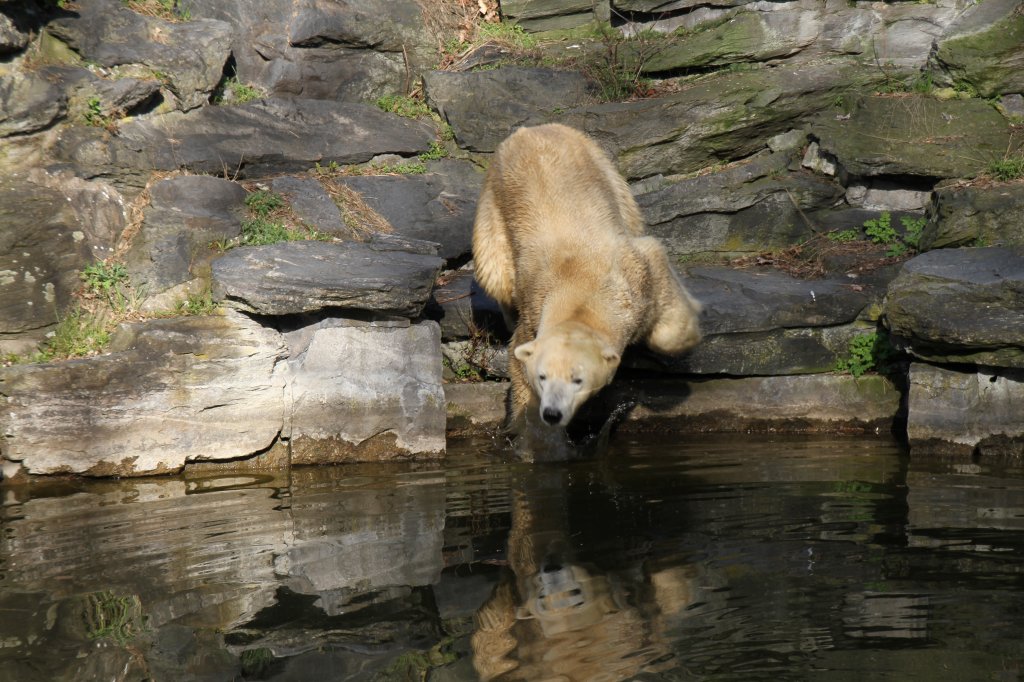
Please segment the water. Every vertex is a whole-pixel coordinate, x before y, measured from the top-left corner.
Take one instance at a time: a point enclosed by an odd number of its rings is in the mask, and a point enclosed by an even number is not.
[[[4,491],[0,545],[0,680],[27,682],[61,680],[627,680],[1017,680],[1024,664],[1024,471],[1019,464],[916,461],[885,440],[852,438],[842,440],[620,436],[601,460],[560,465],[512,464],[486,440],[455,442],[445,464],[305,468],[284,476],[198,473],[182,478],[55,483]]]

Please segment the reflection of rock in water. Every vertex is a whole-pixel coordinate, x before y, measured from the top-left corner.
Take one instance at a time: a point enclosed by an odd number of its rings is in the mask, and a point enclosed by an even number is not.
[[[602,572],[574,561],[565,503],[563,472],[555,472],[546,477],[538,474],[539,489],[516,491],[508,549],[509,571],[477,614],[477,628],[472,638],[475,668],[483,680],[623,680],[644,672],[666,671],[673,663],[664,633],[667,617],[677,616],[697,599],[699,570],[685,566],[671,566],[648,573],[646,581],[630,576]]]

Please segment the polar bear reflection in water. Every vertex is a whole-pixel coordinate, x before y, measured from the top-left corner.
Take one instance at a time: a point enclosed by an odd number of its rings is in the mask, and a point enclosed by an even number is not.
[[[557,494],[553,486],[539,494],[516,491],[507,556],[509,569],[476,614],[476,629],[472,638],[473,664],[482,680],[563,681],[602,681],[625,680],[644,672],[662,672],[678,667],[678,662],[668,645],[667,630],[688,616],[687,608],[708,600],[721,583],[697,564],[665,559],[620,571],[606,572],[575,561],[564,506],[564,491],[559,480]]]

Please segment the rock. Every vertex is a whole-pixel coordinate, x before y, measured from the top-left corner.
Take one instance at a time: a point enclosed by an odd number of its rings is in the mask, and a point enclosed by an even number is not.
[[[619,429],[661,429],[686,432],[713,431],[742,431],[804,433],[821,432],[888,432],[899,407],[900,393],[889,380],[881,376],[866,375],[856,379],[849,375],[818,374],[798,376],[729,378],[692,381],[685,384],[645,379],[615,387],[606,399],[615,404],[635,401],[637,405],[620,425]]]
[[[508,362],[509,358],[507,345],[484,335],[466,340],[448,342],[442,345],[442,353],[444,360],[443,376],[445,380],[451,382],[472,381],[486,379],[509,379]]]
[[[1011,93],[1024,93],[1024,18],[1017,0],[987,0],[969,7],[947,28],[939,40],[934,55],[934,65],[954,83],[965,83],[974,87],[980,96],[988,98]]]
[[[630,179],[643,178],[659,174],[691,173],[709,166],[717,160],[732,160],[748,157],[763,149],[768,139],[799,126],[819,112],[834,107],[836,98],[854,87],[867,87],[875,76],[847,65],[831,63],[719,73],[696,82],[680,92],[648,100],[593,105],[547,115],[538,114],[527,123],[540,123],[555,119],[591,134],[617,157],[620,169]]]
[[[803,242],[815,234],[805,212],[831,207],[843,194],[842,187],[829,179],[806,173],[787,173],[790,155],[765,153],[726,170],[679,181],[658,190],[637,196],[637,200],[644,214],[650,234],[660,237],[672,255],[760,253],[767,249],[784,247]]]
[[[117,332],[108,355],[43,365],[18,365],[0,370],[0,392],[6,399],[0,414],[5,476],[20,470],[30,474],[70,473],[91,476],[133,476],[178,472],[190,459],[224,460],[253,454],[272,445],[284,425],[284,381],[278,364],[287,354],[279,335],[238,314],[219,316],[160,319],[124,326]]]
[[[340,327],[327,322],[288,335],[292,353],[290,389],[291,401],[290,431],[292,464],[319,464],[352,461],[381,461],[440,455],[445,449],[445,403],[441,385],[440,332],[436,323],[340,323]]]
[[[453,161],[432,162],[430,172],[420,175],[369,175],[338,179],[346,186],[359,193],[366,204],[388,221],[398,235],[439,244],[439,254],[448,261],[468,256],[471,250],[471,240],[477,197],[482,186],[482,175],[463,162]]]
[[[1024,185],[1018,182],[970,185],[954,184],[936,189],[927,213],[928,221],[921,235],[920,244],[922,250],[960,246],[983,245],[987,246],[1024,245]]]
[[[592,98],[592,89],[586,78],[580,73],[536,68],[505,67],[500,69],[472,72],[447,72],[435,71],[424,74],[424,90],[428,101],[452,127],[459,146],[475,151],[490,152],[517,127],[530,121],[543,122],[536,119],[557,111],[582,105]]]
[[[635,52],[644,50],[646,46],[636,43],[626,43],[634,47],[634,52],[626,58],[639,61],[638,68],[644,73],[667,72],[685,68],[720,66],[736,63],[762,62],[795,54],[814,42],[821,30],[820,12],[799,8],[785,11],[742,11],[723,22],[692,34],[659,41],[649,57],[642,58]]]
[[[1024,251],[1019,247],[991,247],[967,249],[943,249],[922,254],[905,263],[900,273],[889,286],[883,319],[891,331],[898,336],[912,355],[933,362],[982,364],[991,366],[1024,368]]]
[[[17,52],[23,49],[29,44],[31,37],[28,32],[19,27],[20,22],[16,22],[13,16],[9,16],[12,12],[11,3],[5,3],[4,7],[0,8],[0,55],[4,55]]]
[[[80,286],[79,273],[88,263],[111,256],[115,238],[123,226],[123,209],[118,195],[102,184],[84,182],[78,179],[36,172],[29,176],[0,177],[0,354],[31,352],[70,303],[72,292]]]
[[[811,134],[817,137],[822,150],[836,158],[846,173],[853,176],[904,175],[943,178],[973,177],[985,169],[989,158],[1001,157],[1011,139],[1007,121],[987,103],[978,99],[945,101],[923,96],[897,97],[871,96],[858,101],[848,116],[828,112],[819,115],[809,127]]]
[[[48,31],[65,41],[86,60],[107,67],[134,64],[142,65],[165,76],[168,88],[178,101],[182,109],[192,109],[205,105],[221,79],[230,53],[231,26],[224,22],[210,19],[198,19],[177,23],[169,22],[132,11],[118,0],[94,0],[77,7],[74,13],[57,18],[48,25]]]
[[[471,383],[446,383],[444,389],[447,406],[447,430],[449,435],[454,436],[478,434],[482,432],[495,432],[501,428],[506,418],[506,398],[509,384],[495,381]]]
[[[248,0],[221,0],[192,7],[192,14],[227,21],[236,29],[231,46],[239,81],[260,87],[273,96],[366,103],[384,95],[406,94],[417,76],[436,64],[438,40],[425,28],[422,7],[414,0],[347,0],[336,2],[321,0],[268,0],[255,9]]]
[[[910,367],[907,432],[912,455],[1007,456],[1020,457],[1024,452],[1024,422],[1021,418],[1021,406],[1024,402],[1024,373],[1018,370],[983,368],[972,371],[938,367],[922,363],[913,363]]]
[[[30,74],[13,73],[5,75],[0,72],[0,138],[37,132],[51,126],[67,112],[67,96],[57,86],[43,78]]]
[[[125,258],[133,285],[145,291],[147,296],[155,296],[197,277],[210,285],[210,262],[219,255],[211,246],[218,240],[226,241],[239,236],[245,211],[244,202],[247,193],[240,185],[223,179],[206,176],[177,176],[154,184],[150,189],[150,204],[145,211],[142,225],[131,241],[131,246]]]
[[[272,178],[270,185],[273,192],[285,197],[292,211],[301,222],[320,232],[336,235],[350,235],[351,231],[346,225],[339,208],[320,182],[314,179],[289,176]]]
[[[442,282],[435,288],[424,314],[439,323],[443,341],[466,339],[482,335],[493,335],[504,339],[509,333],[505,326],[500,306],[482,290],[476,281],[471,270],[458,270],[449,278],[442,277]]]
[[[235,248],[213,263],[213,292],[215,299],[245,311],[266,315],[279,315],[309,312],[332,308],[366,311],[382,315],[417,317],[426,303],[441,266],[441,260],[435,256],[403,252],[384,245],[298,241],[264,246]]]
[[[211,106],[186,114],[174,112],[148,120],[137,120],[121,125],[117,136],[107,140],[98,129],[71,129],[63,132],[57,143],[56,156],[74,163],[78,171],[87,176],[105,175],[138,180],[154,170],[185,170],[239,178],[307,170],[315,164],[334,161],[340,164],[364,163],[379,154],[394,153],[409,155],[427,151],[436,135],[430,125],[402,118],[369,105],[295,99],[291,100],[264,100],[236,106]]]
[[[608,0],[602,0],[596,3],[592,0],[504,0],[501,4],[502,16],[532,32],[566,29],[584,25],[599,18],[600,8],[603,4],[603,18],[607,21],[608,7]]]

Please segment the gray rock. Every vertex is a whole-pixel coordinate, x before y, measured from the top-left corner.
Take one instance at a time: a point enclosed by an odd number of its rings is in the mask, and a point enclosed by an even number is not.
[[[908,416],[907,433],[913,456],[934,454],[968,456],[977,455],[995,455],[1020,457],[1024,452],[1024,422],[1021,418],[1021,406],[1024,402],[1024,372],[1016,370],[981,368],[974,372],[938,367],[922,363],[912,363],[909,376]]]
[[[218,240],[229,240],[240,235],[246,192],[240,185],[223,179],[206,176],[177,176],[154,184],[150,189],[150,206],[145,210],[143,223],[131,242],[131,247],[125,258],[133,284],[151,297],[198,277],[208,284],[210,280],[210,262],[219,255],[211,245]]]
[[[678,431],[745,431],[802,433],[809,432],[888,432],[899,407],[900,393],[887,378],[879,376],[864,376],[857,379],[847,375],[818,374],[798,376],[708,379],[684,384],[677,382],[659,382],[648,379],[622,384],[608,398],[614,402],[624,400],[636,402],[637,406],[628,414],[620,429],[661,427]]]
[[[586,78],[580,73],[534,68],[506,67],[501,69],[473,72],[430,72],[424,75],[424,88],[427,100],[452,127],[459,146],[475,151],[492,152],[500,142],[517,127],[537,118],[543,119],[561,110],[580,106],[592,99],[592,90]]]
[[[494,335],[500,337],[507,335],[500,306],[482,290],[476,281],[471,270],[459,270],[434,289],[431,299],[425,312],[426,316],[437,321],[440,326],[443,340],[448,341],[466,339],[482,335]]]
[[[810,132],[817,137],[823,151],[835,157],[845,172],[853,176],[904,175],[944,178],[972,177],[985,169],[990,158],[1000,158],[1011,139],[1007,121],[987,103],[979,99],[946,101],[922,96],[899,98],[873,96],[859,100],[847,117],[825,110],[809,127]]]
[[[185,22],[173,23],[134,12],[116,0],[94,0],[77,7],[75,12],[56,19],[47,26],[49,31],[66,42],[86,60],[108,67],[130,64],[143,65],[168,77],[167,86],[184,109],[192,109],[205,105],[222,77],[230,52],[231,27],[223,22],[210,19],[197,19]]]
[[[56,85],[41,77],[31,74],[15,72],[8,74],[0,75],[0,138],[40,131],[52,125],[67,112],[67,96]]]
[[[450,261],[468,255],[471,249],[472,228],[476,210],[476,202],[482,183],[482,175],[465,162],[441,161],[431,165],[431,172],[421,175],[395,175],[359,176],[338,179],[345,185],[359,193],[365,203],[388,221],[398,235],[414,239],[434,242],[440,245],[439,255]]]
[[[0,415],[5,475],[20,470],[30,474],[71,473],[94,476],[133,476],[176,472],[188,461],[200,458],[219,460],[249,455],[271,446],[284,425],[284,382],[278,364],[287,355],[280,336],[237,313],[223,316],[161,319],[121,327],[111,345],[111,353],[87,359],[40,365],[19,365],[0,370],[0,393],[7,398]]]
[[[0,55],[18,52],[27,46],[31,38],[29,33],[19,28],[18,24],[8,13],[11,11],[5,5],[0,12]]]
[[[920,244],[923,250],[956,246],[984,245],[988,246],[1011,245],[1024,245],[1024,191],[1019,182],[972,185],[953,184],[935,189],[927,214],[928,221],[921,235]]]
[[[855,321],[871,299],[871,288],[852,284],[849,279],[800,280],[776,271],[745,270],[722,267],[690,267],[684,282],[690,293],[702,303],[701,329],[706,334],[745,333],[808,327],[831,327]]]
[[[333,243],[308,241],[282,243],[269,246],[235,248],[213,263],[213,293],[215,298],[245,311],[268,315],[282,315],[337,308],[408,317],[418,317],[428,299],[442,263],[436,256],[408,253],[380,245],[356,243]]]
[[[408,93],[413,79],[437,61],[437,41],[425,27],[421,7],[413,0],[366,0],[334,2],[322,0],[270,0],[255,7],[247,0],[223,0],[192,7],[192,15],[227,20],[235,30],[231,45],[238,80],[261,87],[272,96],[295,97],[366,103],[381,96]]]
[[[596,3],[592,0],[505,0],[501,4],[502,16],[530,31],[545,31],[571,28],[584,25],[595,20],[596,5],[604,4],[607,15],[607,0]]]
[[[495,432],[501,428],[506,418],[506,398],[509,384],[489,381],[474,383],[448,383],[444,385],[445,398],[447,403],[447,433],[453,436],[478,434],[482,432]]]
[[[0,353],[21,353],[31,351],[71,302],[71,293],[80,286],[79,273],[88,263],[111,256],[115,239],[123,227],[123,210],[119,195],[101,183],[87,183],[79,179],[36,172],[29,176],[0,177]]]
[[[188,170],[240,178],[263,174],[273,174],[308,170],[317,162],[347,164],[365,162],[377,155],[387,153],[410,155],[427,151],[436,135],[431,125],[408,120],[367,105],[297,99],[293,100],[264,100],[243,105],[205,108],[186,114],[174,112],[145,121],[137,120],[122,125],[116,138],[108,139],[94,129],[72,129],[64,132],[57,143],[56,156],[76,164],[79,172],[89,176],[101,175],[143,177],[153,170]]]
[[[441,378],[440,331],[435,322],[412,324],[344,323],[340,326],[323,324],[288,336],[292,353],[289,389],[291,397],[290,437],[293,464],[317,464],[350,461],[376,461],[440,454],[445,450],[445,409]]]
[[[847,65],[827,62],[809,66],[789,66],[741,72],[724,72],[696,82],[680,92],[657,98],[632,102],[593,105],[530,119],[531,124],[555,120],[578,128],[592,135],[617,157],[620,169],[630,179],[662,174],[690,173],[705,168],[715,161],[745,158],[763,149],[768,139],[801,125],[819,112],[833,107],[836,97],[849,92],[852,82],[867,87],[877,75]]]
[[[786,169],[791,157],[784,154],[761,154],[749,161],[726,170],[676,182],[656,191],[639,195],[637,199],[646,219],[650,233],[663,239],[671,255],[760,253],[766,249],[783,247],[804,242],[815,233],[805,213],[833,206],[843,195],[842,187],[827,178],[805,173],[789,173]]]
[[[891,331],[902,339],[911,354],[933,362],[968,363],[1002,367],[1024,367],[1024,251],[1019,247],[992,247],[967,249],[946,249],[927,252],[905,263],[899,275],[889,286],[883,317]]]
[[[954,83],[967,83],[973,86],[983,98],[1013,93],[1024,93],[1024,20],[1018,0],[993,0],[972,5],[951,24],[937,42],[934,58],[936,68]]]
[[[310,178],[302,178],[291,176],[280,176],[270,182],[272,191],[285,197],[292,211],[301,222],[320,232],[341,235],[348,235],[352,232],[346,226],[339,208],[320,182]]]

